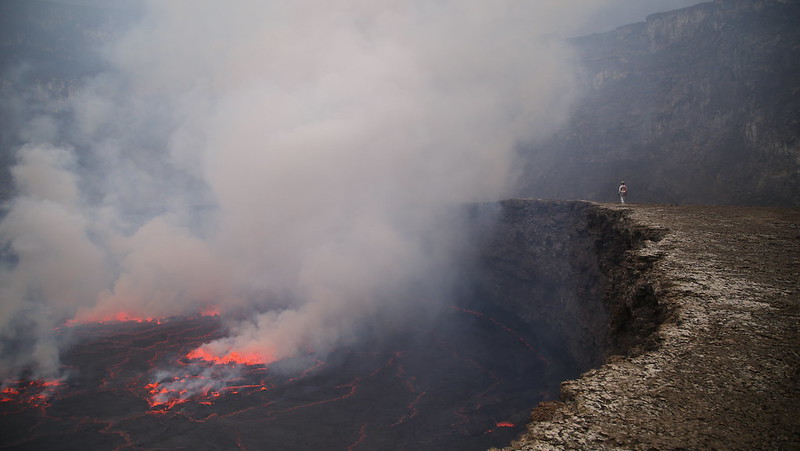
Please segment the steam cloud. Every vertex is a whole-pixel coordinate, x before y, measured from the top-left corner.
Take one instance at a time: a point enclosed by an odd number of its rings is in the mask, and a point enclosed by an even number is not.
[[[575,95],[569,49],[553,34],[578,26],[577,3],[561,1],[513,2],[424,1],[232,2],[151,1],[141,22],[104,49],[111,70],[86,81],[76,93],[41,110],[22,131],[29,143],[20,148],[13,176],[17,192],[0,225],[7,260],[0,271],[0,376],[8,377],[23,366],[41,375],[56,374],[59,352],[52,331],[66,320],[109,319],[120,313],[149,318],[190,314],[212,305],[226,311],[249,312],[227,338],[206,345],[206,351],[221,356],[234,350],[270,361],[310,350],[323,351],[358,336],[358,328],[385,306],[427,301],[445,294],[457,239],[441,212],[463,202],[501,198],[513,179],[514,146],[543,137],[564,119]]]

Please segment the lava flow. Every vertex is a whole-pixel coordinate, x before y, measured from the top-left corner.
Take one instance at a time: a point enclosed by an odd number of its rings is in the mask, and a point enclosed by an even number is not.
[[[150,395],[148,402],[151,409],[164,411],[182,403],[193,401],[207,405],[211,405],[215,399],[227,393],[237,393],[241,390],[254,388],[262,390],[267,389],[262,384],[232,385],[244,380],[241,375],[241,370],[235,366],[210,364],[212,365],[188,365],[167,371],[162,370],[153,375],[153,381],[145,385]]]
[[[230,351],[220,356],[210,351],[204,345],[186,354],[186,359],[196,359],[218,364],[227,364],[258,365],[264,365],[272,362],[276,360],[261,353],[252,352],[246,353],[247,352]]]
[[[4,381],[0,393],[0,403],[6,403],[25,404],[37,407],[47,405],[48,400],[63,383],[61,380],[33,380],[31,381]]]
[[[0,447],[35,449],[57,448],[61,442],[92,444],[89,448],[106,449],[133,446],[146,448],[187,447],[260,449],[266,446],[281,449],[480,449],[507,444],[520,430],[532,407],[555,392],[564,376],[553,372],[541,351],[536,351],[522,333],[477,310],[454,309],[444,312],[438,323],[424,327],[413,323],[381,330],[381,336],[365,336],[355,344],[332,351],[322,360],[310,354],[272,362],[269,356],[230,350],[220,357],[203,345],[223,337],[220,315],[204,315],[149,322],[114,322],[75,324],[69,332],[76,341],[62,356],[66,378],[57,382],[19,382],[4,384],[0,406]]]

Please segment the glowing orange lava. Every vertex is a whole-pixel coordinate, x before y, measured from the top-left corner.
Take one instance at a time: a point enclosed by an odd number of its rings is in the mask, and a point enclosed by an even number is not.
[[[45,380],[23,381],[7,381],[2,382],[3,387],[0,391],[0,403],[11,402],[22,403],[37,406],[46,405],[50,397],[54,394],[57,387],[63,385],[63,380]]]
[[[510,422],[500,422],[496,423],[497,428],[498,427],[510,428],[515,426],[515,424]]]
[[[265,365],[274,361],[273,359],[254,352],[247,353],[231,351],[221,356],[214,354],[204,347],[199,347],[186,355],[186,359],[197,359],[218,364],[230,364],[253,365]]]
[[[146,317],[142,317],[133,315],[126,312],[118,312],[117,314],[113,315],[110,319],[106,319],[106,321],[118,321],[123,322],[127,321],[138,322],[155,322],[160,325],[161,318]]]
[[[220,316],[220,310],[218,306],[215,306],[211,305],[213,306],[208,306],[200,311],[200,316]]]
[[[149,393],[149,404],[154,413],[163,413],[178,405],[191,401],[201,405],[213,405],[213,401],[224,393],[237,394],[243,391],[268,390],[263,384],[228,385],[233,381],[239,379],[219,379],[220,374],[211,373],[207,375],[179,374],[161,381],[156,381],[146,384],[145,388]]]
[[[6,402],[13,401],[15,398],[20,396],[20,392],[18,389],[11,387],[4,387],[0,393],[0,402]]]
[[[169,396],[173,394],[168,389],[160,387],[160,383],[151,383],[144,386],[150,393],[150,399],[149,403],[151,408],[162,407],[165,409],[169,409],[177,404],[186,401],[176,396]]]

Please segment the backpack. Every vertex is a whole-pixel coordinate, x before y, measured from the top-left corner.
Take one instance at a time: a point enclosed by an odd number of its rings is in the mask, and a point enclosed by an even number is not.
[[[619,190],[620,194],[624,196],[627,195],[627,187],[626,185],[622,185]]]

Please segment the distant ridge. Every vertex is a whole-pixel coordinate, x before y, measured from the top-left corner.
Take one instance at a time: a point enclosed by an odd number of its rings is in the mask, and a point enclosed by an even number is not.
[[[523,150],[526,168],[517,195],[544,198],[576,198],[600,201],[613,201],[619,181],[624,179],[630,187],[632,202],[800,206],[800,26],[800,2],[772,0],[721,0],[649,16],[645,22],[620,27],[616,30],[575,39],[583,67],[579,77],[583,93],[569,122],[546,143]]]

